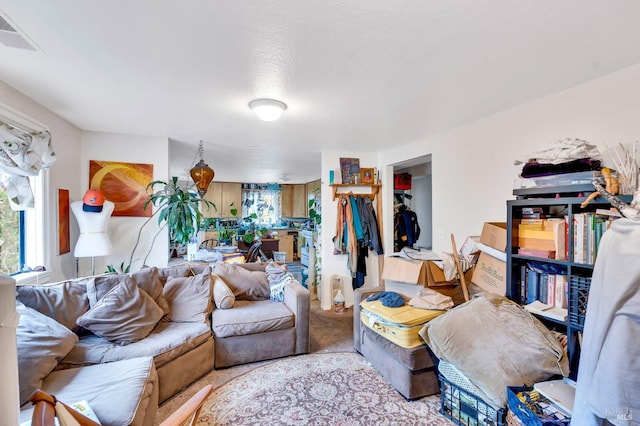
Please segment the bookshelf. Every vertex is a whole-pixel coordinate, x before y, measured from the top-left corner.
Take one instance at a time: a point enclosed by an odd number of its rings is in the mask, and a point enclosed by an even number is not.
[[[607,220],[613,220],[613,216],[595,215],[596,210],[609,209],[610,205],[604,198],[598,197],[583,209],[580,205],[591,191],[586,189],[583,196],[571,193],[564,197],[552,192],[517,194],[519,199],[507,201],[507,297],[523,305],[534,302],[554,302],[557,308],[549,310],[550,314],[541,311],[533,312],[550,328],[565,333],[571,371],[570,377],[576,379],[580,352],[580,343],[591,277],[601,235],[607,227]],[[566,319],[557,313],[562,313],[559,303],[563,295],[566,301]],[[552,230],[548,223],[542,221],[559,222],[563,224],[561,229]],[[553,276],[553,290],[549,282],[549,276]],[[544,287],[546,294],[541,296],[540,292]],[[629,201],[631,197],[623,197],[624,201]],[[552,290],[553,298],[547,298]],[[545,226],[540,231],[536,226]],[[529,249],[527,254],[521,247]]]

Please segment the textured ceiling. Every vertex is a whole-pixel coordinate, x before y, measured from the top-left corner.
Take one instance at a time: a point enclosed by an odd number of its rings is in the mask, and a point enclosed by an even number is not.
[[[36,52],[0,46],[0,79],[85,130],[168,137],[171,141],[171,173],[182,175],[192,165],[199,139],[205,141],[205,158],[216,171],[216,179],[264,182],[304,182],[320,176],[321,149],[376,150],[410,142],[640,62],[640,2],[633,0],[521,0],[437,0],[415,1],[373,0],[254,0],[232,1],[196,0],[79,1],[75,0],[0,0],[0,12],[38,46]],[[289,105],[280,122],[261,123],[246,106],[250,99],[273,96]]]

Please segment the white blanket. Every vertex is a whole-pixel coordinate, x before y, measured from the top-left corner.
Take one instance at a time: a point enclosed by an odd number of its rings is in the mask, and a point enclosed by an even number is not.
[[[640,221],[619,218],[603,236],[593,273],[585,322],[578,380],[571,425],[585,426],[606,424],[605,419],[615,425],[628,425],[639,424],[640,414]]]

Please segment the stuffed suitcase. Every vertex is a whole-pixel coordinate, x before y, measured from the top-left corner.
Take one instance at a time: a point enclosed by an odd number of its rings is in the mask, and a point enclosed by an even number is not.
[[[425,323],[445,312],[441,310],[431,310],[415,308],[406,304],[401,307],[387,307],[383,305],[380,300],[364,301],[360,303],[361,308],[360,318],[363,324],[372,330],[396,344],[404,348],[413,348],[425,344],[418,333]]]

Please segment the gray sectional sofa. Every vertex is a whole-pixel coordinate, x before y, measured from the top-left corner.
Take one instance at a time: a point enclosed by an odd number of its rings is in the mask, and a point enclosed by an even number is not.
[[[282,302],[271,300],[272,285],[262,264],[230,265],[220,263],[212,267],[189,265],[167,268],[147,268],[132,274],[95,276],[39,286],[19,286],[17,290],[18,310],[21,316],[18,334],[21,421],[29,420],[32,410],[27,398],[35,388],[40,388],[69,403],[87,399],[103,425],[153,425],[158,405],[212,369],[309,352],[309,292],[293,279],[279,280]]]

